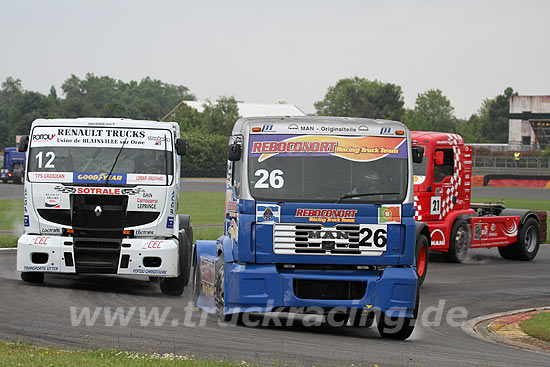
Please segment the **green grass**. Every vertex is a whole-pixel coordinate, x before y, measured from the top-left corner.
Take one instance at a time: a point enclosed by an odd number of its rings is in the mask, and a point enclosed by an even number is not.
[[[0,248],[3,248],[16,247],[17,245],[18,236],[14,235],[0,235]]]
[[[154,354],[148,355],[112,350],[78,351],[66,351],[53,348],[48,348],[32,346],[25,344],[16,344],[0,342],[0,366],[49,366],[64,367],[83,366],[106,367],[177,367],[210,366],[214,367],[223,366],[238,366],[234,364],[224,361],[214,361],[198,360],[185,355],[165,354]]]
[[[192,219],[191,224],[223,224],[224,220],[225,200],[225,193],[184,192],[180,194],[178,213],[183,214],[190,214]]]
[[[16,225],[21,225],[22,228],[23,220],[23,199],[4,199],[0,201],[0,230],[12,230],[16,228]]]
[[[520,326],[523,331],[529,335],[542,340],[550,342],[550,312],[542,312],[533,316],[529,319],[521,322]]]

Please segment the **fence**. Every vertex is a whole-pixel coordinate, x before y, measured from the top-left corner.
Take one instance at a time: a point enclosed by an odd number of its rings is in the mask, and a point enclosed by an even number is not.
[[[507,169],[521,169],[544,170],[550,170],[550,157],[522,157],[518,160],[515,160],[514,157],[485,156],[473,156],[473,168],[484,168]]]

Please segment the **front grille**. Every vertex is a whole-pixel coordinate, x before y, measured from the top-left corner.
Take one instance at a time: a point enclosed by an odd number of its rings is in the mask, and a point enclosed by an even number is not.
[[[75,229],[81,229],[79,228],[102,230],[120,229],[124,228],[124,219],[128,200],[128,196],[102,195],[79,195],[74,194],[70,195],[72,211],[72,224]]]
[[[360,226],[357,224],[339,224],[335,226],[324,226],[321,224],[299,224],[282,223],[274,225],[273,234],[273,249],[275,254],[286,255],[300,254],[311,255],[345,255],[368,256],[380,256],[383,251],[367,246],[360,245]]]
[[[338,281],[320,280],[294,279],[293,283],[294,293],[297,298],[304,299],[338,300],[358,300],[364,297],[366,290],[366,282],[356,281]]]
[[[107,240],[103,238],[99,239],[89,238],[75,238],[74,245],[74,257],[77,273],[101,273],[116,274],[117,272],[120,255],[121,240],[117,239],[113,239]]]

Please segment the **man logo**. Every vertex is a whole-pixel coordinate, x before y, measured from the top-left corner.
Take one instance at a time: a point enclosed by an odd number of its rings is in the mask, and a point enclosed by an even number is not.
[[[294,124],[292,124],[288,126],[288,129],[291,130],[296,130],[298,129],[298,125]]]
[[[102,214],[102,209],[98,204],[94,210],[94,214],[98,217]]]

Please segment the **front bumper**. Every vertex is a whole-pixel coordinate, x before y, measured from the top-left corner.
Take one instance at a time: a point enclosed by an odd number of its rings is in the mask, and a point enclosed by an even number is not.
[[[280,307],[290,307],[295,308],[314,307],[329,308],[342,307],[369,310],[379,310],[383,312],[397,312],[406,317],[413,317],[416,303],[417,289],[417,277],[414,269],[407,267],[389,267],[380,272],[364,272],[360,271],[341,274],[320,271],[316,272],[279,272],[274,264],[261,265],[225,263],[225,305],[227,314],[239,312],[268,312]],[[365,294],[358,299],[337,300],[333,299],[302,299],[297,297],[294,285],[298,279],[302,280],[323,281],[366,282]]]
[[[159,277],[177,277],[179,273],[178,243],[175,239],[166,240],[144,239],[123,239],[118,251],[111,249],[111,257],[115,256],[115,274],[124,275],[145,275]],[[86,268],[79,265],[79,257],[74,254],[80,250],[75,248],[76,239],[72,237],[25,235],[19,238],[17,248],[17,271],[24,272],[73,273],[80,273],[79,269]],[[103,271],[91,271],[85,273],[103,273]],[[106,242],[110,239],[98,240],[98,243]]]

